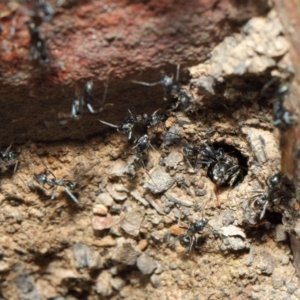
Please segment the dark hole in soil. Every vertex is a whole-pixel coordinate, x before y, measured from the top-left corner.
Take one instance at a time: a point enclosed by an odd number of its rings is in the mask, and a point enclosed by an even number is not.
[[[238,178],[234,181],[234,185],[235,185],[243,181],[245,177],[248,173],[248,158],[241,153],[238,149],[233,146],[223,143],[215,142],[217,143],[213,143],[213,146],[215,150],[221,149],[222,148],[226,154],[237,159],[238,163],[239,166],[241,170],[242,176],[236,177]],[[230,184],[225,184],[221,186],[227,186]],[[208,171],[208,176],[212,179],[209,175],[210,175]]]
[[[267,210],[265,214],[265,219],[273,225],[282,224],[282,215],[281,213],[269,211]]]

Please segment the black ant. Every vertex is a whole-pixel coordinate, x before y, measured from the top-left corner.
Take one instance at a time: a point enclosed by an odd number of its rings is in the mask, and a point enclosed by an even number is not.
[[[184,247],[188,247],[188,249],[186,253],[187,256],[189,256],[193,247],[195,247],[197,243],[197,239],[196,234],[201,232],[204,229],[208,222],[206,219],[202,219],[194,222],[191,222],[189,226],[188,227],[184,227],[180,226],[182,228],[187,229],[186,233],[179,236],[178,237],[177,239],[179,239],[182,246]]]
[[[73,120],[78,120],[82,118],[84,111],[84,107],[86,106],[90,113],[94,114],[103,111],[105,107],[104,103],[106,98],[108,84],[105,84],[105,89],[103,97],[103,99],[100,104],[100,108],[97,110],[94,109],[90,102],[91,100],[95,100],[92,94],[93,94],[93,83],[92,81],[88,81],[85,85],[82,95],[73,101],[71,109],[71,113],[67,115],[61,113],[60,112],[58,116],[60,119],[65,117],[75,119]],[[108,104],[106,105],[110,105],[112,104]]]
[[[163,115],[157,114],[157,110],[150,116],[149,116],[145,113],[140,114],[142,115],[133,115],[129,109],[128,108],[129,114],[118,126],[101,120],[99,120],[101,123],[117,129],[118,132],[128,135],[128,140],[130,140],[137,126],[141,125],[146,126],[147,129],[156,125],[163,119]]]
[[[297,131],[296,126],[298,122],[298,117],[294,115],[288,110],[284,106],[283,102],[285,97],[288,92],[288,88],[287,85],[280,85],[277,92],[277,98],[274,104],[273,113],[273,125],[278,128],[281,134],[280,137],[281,159],[281,168],[282,172],[291,178],[295,176],[298,164],[297,157],[297,145],[299,144]]]
[[[15,173],[18,165],[18,158],[20,154],[20,152],[12,151],[10,151],[12,145],[10,145],[5,151],[5,152],[0,151],[0,159],[5,166],[8,166],[15,165],[14,169],[14,173]]]
[[[237,158],[231,156],[225,153],[221,147],[215,150],[212,146],[206,145],[201,148],[195,147],[190,145],[183,148],[183,151],[186,157],[194,158],[197,164],[199,154],[201,157],[201,164],[205,165],[208,171],[207,174],[211,179],[217,186],[221,186],[229,183],[230,187],[234,184],[238,178],[242,176],[242,171],[238,163]]]
[[[288,86],[286,85],[280,85],[277,92],[277,99],[274,105],[273,112],[273,122],[272,122],[275,127],[282,131],[285,131],[292,127],[296,125],[298,120],[297,116],[293,115],[290,111],[285,108],[283,103],[284,101],[285,96],[288,92]]]
[[[89,81],[88,81],[85,86],[82,96],[79,97],[79,99],[75,99],[73,102],[71,111],[71,115],[73,119],[77,120],[81,118],[83,114],[84,106],[86,105],[88,109],[91,113],[94,113],[94,110],[92,106],[89,102],[92,98],[93,82]]]
[[[267,207],[271,204],[277,205],[281,202],[283,198],[288,197],[294,192],[294,188],[292,184],[288,180],[281,172],[274,174],[266,180],[266,184],[267,190],[260,190],[254,191],[255,195],[250,200],[254,206],[259,206],[261,210],[260,215],[259,213],[258,221],[260,221],[264,218],[266,211]]]
[[[34,180],[40,185],[47,190],[55,188],[51,196],[51,201],[55,198],[58,186],[63,186],[65,189],[65,191],[74,202],[78,204],[79,203],[78,199],[70,192],[76,187],[77,183],[69,180],[60,179],[56,179],[56,177],[53,173],[53,172],[46,168],[43,172],[39,173],[34,173]],[[49,178],[49,175],[52,175],[52,178]]]
[[[239,166],[237,158],[224,154],[216,163],[212,163],[208,169],[208,175],[212,180],[218,187],[221,186],[228,184],[232,187],[237,180],[237,179],[242,177],[243,175],[241,167]]]
[[[165,75],[161,81],[150,83],[139,81],[131,81],[134,83],[140,84],[145,86],[152,87],[161,84],[164,90],[164,101],[176,99],[176,103],[172,106],[171,110],[174,110],[181,106],[183,111],[185,112],[189,111],[192,107],[193,100],[191,96],[189,96],[187,92],[182,88],[179,82],[179,75],[180,65],[177,65],[176,76],[174,81],[173,78],[166,75]]]
[[[218,159],[224,157],[224,152],[222,148],[220,148],[216,150],[210,146],[206,145],[204,147],[200,148],[190,145],[183,147],[183,152],[188,161],[188,162],[191,167],[190,161],[189,163],[189,158],[195,160],[195,164],[194,168],[196,168],[198,160],[199,154],[201,157],[201,161],[199,162],[207,167],[208,167],[213,164],[217,163],[220,160]]]
[[[136,167],[137,164],[141,164],[145,169],[145,165],[143,160],[143,156],[148,153],[147,152],[147,151],[149,148],[150,147],[155,151],[154,147],[151,144],[149,136],[145,134],[146,135],[144,135],[138,139],[136,145],[132,148],[137,150],[136,151],[136,152],[133,162],[126,166],[124,170],[121,173],[122,176],[125,173],[129,174],[132,176],[134,176],[135,175]]]
[[[51,5],[49,4],[44,0],[39,0],[39,2],[38,9],[42,11],[43,15],[43,21],[47,21],[45,22],[52,20],[54,13],[54,11]]]
[[[40,36],[39,29],[38,31],[38,27],[35,22],[31,22],[28,24],[28,28],[31,36],[31,47],[30,52],[34,60],[36,60],[40,57],[40,61],[45,64],[49,63],[50,60],[49,59],[46,52],[46,47],[45,42]]]
[[[134,126],[139,122],[138,117],[132,114],[130,110],[128,110],[129,112],[129,116],[124,119],[118,126],[101,120],[99,120],[101,123],[117,129],[117,131],[123,134],[128,134],[128,139],[130,140],[133,134]]]
[[[183,148],[183,151],[187,159],[190,166],[189,157],[195,159],[195,167],[197,164],[199,154],[201,157],[200,163],[206,167],[208,176],[215,184],[215,191],[217,199],[217,206],[220,205],[217,191],[219,186],[223,186],[228,184],[232,187],[238,179],[243,177],[243,173],[241,168],[236,157],[233,157],[224,152],[223,148],[219,148],[215,150],[214,148],[208,145],[203,145],[205,146],[201,148],[195,147],[190,145]]]
[[[281,84],[277,87],[273,96],[275,99],[273,109],[273,118],[272,123],[280,132],[281,165],[281,171],[287,176],[291,179],[295,177],[298,165],[298,160],[297,162],[299,152],[298,148],[299,140],[298,127],[296,126],[298,123],[298,117],[285,107],[284,102],[289,90],[288,84]],[[273,78],[267,83],[266,83],[262,90],[262,93],[266,91],[274,82],[278,83],[278,78]]]

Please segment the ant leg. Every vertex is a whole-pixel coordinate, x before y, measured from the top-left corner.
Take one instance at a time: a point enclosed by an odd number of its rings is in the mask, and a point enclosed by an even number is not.
[[[180,64],[177,64],[176,69],[176,74],[175,81],[178,82],[179,80],[180,66]]]
[[[90,113],[94,114],[95,112],[95,111],[90,103],[87,102],[86,104],[88,109],[90,112]]]
[[[220,202],[218,192],[218,188],[216,184],[214,190],[216,197],[216,207],[219,208],[220,208]]]
[[[149,173],[146,169],[145,165],[142,159],[140,159],[140,163],[141,163],[146,173],[152,181],[158,190],[159,190],[159,188],[156,183],[153,179]]]
[[[77,204],[79,204],[79,201],[78,200],[71,192],[66,186],[65,189],[66,192],[73,201]]]
[[[107,125],[114,128],[118,128],[118,126],[104,121],[100,120],[99,120],[102,124]]]
[[[53,192],[51,196],[51,200],[54,200],[57,192],[58,187],[56,187]]]
[[[14,170],[14,174],[16,172],[18,165],[19,161],[17,160],[15,164]]]
[[[9,152],[12,145],[12,144],[5,150],[4,155],[5,158]]]
[[[46,173],[47,173],[51,174],[54,178],[55,180],[56,178],[56,177],[50,169],[49,170],[45,164],[46,169]]]
[[[189,238],[191,239],[190,244],[188,250],[186,253],[187,256],[189,256],[194,245],[195,241],[195,236],[194,235]]]
[[[134,80],[131,82],[138,84],[150,87],[155,86],[159,84],[162,84],[162,81],[151,83],[144,82],[140,81],[136,81]]]
[[[269,201],[267,201],[269,200],[265,201],[262,211],[259,217],[259,220],[262,220],[265,214],[267,206],[268,206]]]
[[[156,150],[152,145],[150,142],[149,144],[153,151],[157,151]]]
[[[32,179],[26,182],[25,182],[21,176],[17,175],[22,181],[24,184],[24,185],[28,187],[31,192],[35,191],[35,187],[33,183],[33,180]]]

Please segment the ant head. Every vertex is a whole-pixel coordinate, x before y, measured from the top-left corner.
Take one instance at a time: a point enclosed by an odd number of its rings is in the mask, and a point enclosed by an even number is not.
[[[163,87],[167,88],[167,89],[172,87],[173,83],[173,78],[166,75],[165,75],[162,80],[162,83]]]
[[[195,232],[199,232],[202,231],[208,222],[206,219],[201,219],[203,220],[198,220],[194,223],[193,228]]]
[[[93,83],[92,81],[88,81],[85,86],[84,92],[86,96],[89,95],[91,95],[93,88]]]
[[[287,84],[281,84],[278,89],[277,92],[278,97],[280,97],[280,98],[287,94],[289,90],[289,88]]]
[[[13,161],[18,159],[18,157],[20,154],[20,152],[12,151],[10,151],[7,156],[9,161]]]
[[[281,182],[283,177],[282,173],[279,172],[272,176],[268,179],[268,183],[267,184],[269,188],[274,188],[278,186]]]

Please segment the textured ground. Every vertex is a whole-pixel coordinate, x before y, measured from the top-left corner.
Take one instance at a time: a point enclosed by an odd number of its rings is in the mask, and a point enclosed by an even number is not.
[[[300,299],[298,276],[299,266],[296,249],[300,232],[298,223],[298,186],[296,186],[296,196],[287,202],[269,207],[263,222],[254,226],[247,221],[246,204],[253,191],[265,188],[265,180],[280,170],[279,134],[271,125],[272,91],[261,93],[263,86],[274,76],[286,80],[292,67],[288,53],[288,44],[282,34],[282,28],[275,12],[271,11],[267,16],[253,18],[242,26],[240,31],[227,37],[209,52],[209,58],[181,73],[180,78],[189,92],[196,100],[190,112],[165,112],[162,86],[151,88],[140,85],[138,95],[141,100],[138,105],[128,102],[119,107],[120,99],[115,100],[120,90],[109,89],[108,101],[115,105],[95,117],[86,113],[80,121],[72,121],[62,127],[54,118],[37,115],[33,119],[52,122],[50,127],[32,127],[32,132],[40,137],[41,141],[59,139],[65,136],[87,137],[85,129],[92,127],[97,132],[96,122],[103,133],[83,140],[62,140],[54,142],[28,142],[12,147],[21,152],[19,166],[15,174],[11,168],[2,170],[0,205],[0,269],[2,299],[53,299],[57,300],[98,299]],[[230,153],[235,149],[244,173],[243,181],[233,187],[223,187],[218,191],[220,206],[218,208],[214,186],[203,168],[190,168],[183,154],[183,147],[189,144],[201,146],[205,143],[222,146]],[[132,162],[136,151],[126,137],[115,130],[99,123],[98,118],[117,124],[126,117],[128,107],[135,115],[146,111],[149,115],[158,108],[164,115],[163,121],[148,131],[154,150],[150,147],[144,159],[145,169],[141,164],[133,177],[122,174],[125,167]],[[55,199],[51,200],[52,190],[46,190],[33,181],[33,174],[41,172],[47,167],[59,178],[76,181],[78,185],[73,194],[78,197],[79,205],[73,202],[62,187],[58,188]],[[186,231],[177,225],[185,226],[204,217],[209,221],[202,234],[202,244],[187,257],[186,250],[176,238]],[[132,75],[135,80],[160,81],[159,69],[146,76]],[[121,84],[129,97],[136,85],[128,81]],[[188,206],[178,206],[168,200],[172,196]],[[71,100],[65,104],[65,111],[70,111]],[[73,10],[82,10],[85,6],[77,5]],[[101,84],[96,82],[96,92],[100,89]],[[152,194],[159,187],[161,194]],[[141,4],[133,3],[128,9]],[[40,90],[32,91],[39,94]]]

